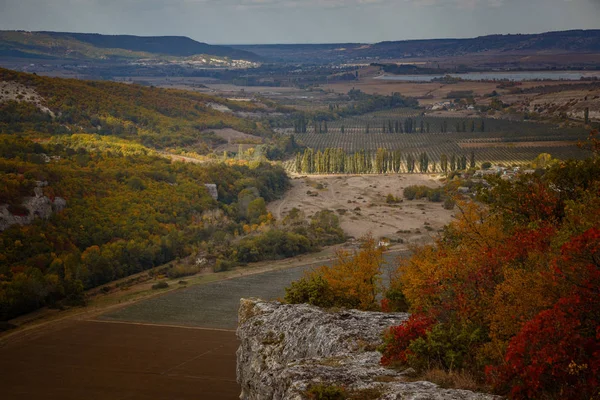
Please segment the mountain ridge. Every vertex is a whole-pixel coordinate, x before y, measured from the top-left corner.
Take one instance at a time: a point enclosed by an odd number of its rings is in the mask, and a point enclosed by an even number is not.
[[[250,52],[219,45],[212,45],[194,40],[184,36],[146,36],[124,35],[106,35],[94,33],[84,33],[41,31],[0,31],[0,56],[5,56],[38,58],[42,57],[80,59],[132,59],[156,56],[179,57],[190,57],[200,55],[206,55],[251,61],[260,61],[261,57]]]

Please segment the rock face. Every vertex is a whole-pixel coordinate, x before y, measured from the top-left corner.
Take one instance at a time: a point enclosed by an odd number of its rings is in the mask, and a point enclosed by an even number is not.
[[[499,399],[494,396],[463,390],[443,389],[430,382],[406,382],[402,374],[379,366],[380,353],[375,350],[382,341],[382,332],[388,327],[400,324],[408,318],[408,314],[402,313],[390,314],[349,310],[330,312],[306,305],[286,305],[276,302],[267,302],[255,299],[242,299],[239,311],[239,323],[237,334],[241,344],[237,352],[237,379],[243,389],[239,399],[246,400],[288,399],[293,400],[307,399],[306,391],[312,386],[319,384],[341,386],[352,392],[369,391],[376,394],[375,398],[391,400],[460,399],[476,400]]]
[[[47,219],[55,212],[59,212],[63,210],[67,204],[66,200],[60,197],[56,197],[53,202],[50,198],[43,195],[43,187],[47,185],[47,182],[39,182],[34,189],[34,196],[24,198],[21,205],[28,210],[28,215],[13,215],[9,210],[7,205],[0,205],[0,232],[5,230],[9,227],[16,224],[23,225],[31,224],[35,218],[40,218]]]
[[[206,184],[204,185],[207,189],[207,190],[211,196],[214,200],[218,200],[218,192],[217,185],[215,184]]]

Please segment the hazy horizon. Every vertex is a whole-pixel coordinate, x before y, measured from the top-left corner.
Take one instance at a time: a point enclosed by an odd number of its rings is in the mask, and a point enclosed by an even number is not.
[[[580,29],[600,29],[600,0],[371,0],[82,0],[54,0],[51,4],[43,0],[0,0],[0,27],[4,30],[83,32],[107,34],[125,34],[141,36],[186,36],[201,42],[226,45],[374,43],[384,41],[431,39],[460,39],[496,34],[527,34]]]

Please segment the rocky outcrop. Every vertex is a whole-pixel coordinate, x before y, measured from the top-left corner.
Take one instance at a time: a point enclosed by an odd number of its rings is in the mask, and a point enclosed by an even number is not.
[[[56,197],[53,202],[49,197],[43,195],[43,187],[47,186],[47,182],[38,182],[35,188],[33,197],[25,197],[21,204],[28,212],[23,215],[15,215],[10,212],[8,205],[0,205],[0,231],[4,231],[9,227],[13,225],[27,225],[32,223],[35,218],[48,219],[53,213],[62,211],[67,205],[66,200],[60,197]]]
[[[206,184],[204,185],[211,196],[214,200],[218,200],[218,192],[217,185],[215,184]]]
[[[239,323],[237,334],[241,344],[237,352],[237,377],[242,389],[240,400],[288,399],[293,400],[307,399],[306,392],[314,385],[342,386],[351,392],[369,392],[373,398],[392,400],[431,399],[492,400],[498,397],[464,390],[443,389],[430,382],[407,382],[401,373],[379,366],[380,355],[375,348],[382,343],[382,332],[387,328],[401,323],[408,318],[408,314],[402,313],[390,314],[349,310],[331,312],[307,305],[290,305],[253,299],[242,299],[239,311]]]

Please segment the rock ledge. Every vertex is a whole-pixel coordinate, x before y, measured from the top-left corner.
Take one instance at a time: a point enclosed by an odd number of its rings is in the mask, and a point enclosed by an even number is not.
[[[399,324],[408,318],[408,314],[402,313],[390,314],[352,310],[331,312],[307,305],[290,305],[253,299],[242,299],[239,311],[239,326],[237,332],[241,344],[237,352],[237,378],[242,387],[241,400],[287,399],[294,400],[306,399],[305,391],[312,385],[321,384],[343,386],[349,390],[377,389],[379,399],[394,400],[423,400],[427,399],[474,400],[500,399],[495,396],[463,390],[443,389],[430,382],[406,382],[402,374],[379,366],[380,354],[374,349],[382,343],[381,333],[388,327]]]

